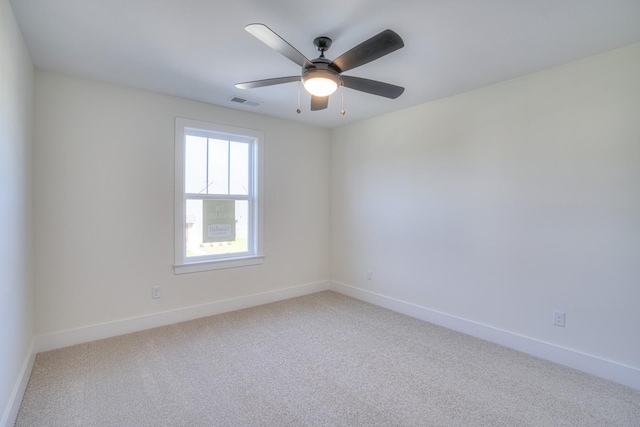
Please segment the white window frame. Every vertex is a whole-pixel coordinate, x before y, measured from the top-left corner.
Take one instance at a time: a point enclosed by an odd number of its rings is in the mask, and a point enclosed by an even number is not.
[[[260,131],[176,117],[175,128],[175,239],[174,245],[175,249],[174,273],[178,274],[262,264],[264,260],[263,247],[263,177],[264,151],[264,134]],[[251,164],[249,170],[250,177],[249,212],[249,227],[248,252],[239,254],[209,255],[194,257],[186,257],[186,202],[189,197],[185,192],[185,158],[186,134],[218,138],[222,136],[231,140],[246,142],[250,143],[250,154]],[[235,196],[229,196],[230,200]]]

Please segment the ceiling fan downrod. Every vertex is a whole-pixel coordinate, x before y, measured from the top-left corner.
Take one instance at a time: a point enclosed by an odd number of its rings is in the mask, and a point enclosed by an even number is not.
[[[314,39],[313,43],[316,47],[319,52],[320,50],[320,57],[318,58],[325,58],[324,54],[330,47],[332,43],[332,39],[328,37],[324,36],[322,36]]]

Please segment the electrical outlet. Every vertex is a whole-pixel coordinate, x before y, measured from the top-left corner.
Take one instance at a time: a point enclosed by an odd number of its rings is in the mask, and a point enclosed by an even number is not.
[[[565,327],[565,318],[566,314],[563,312],[556,310],[554,310],[553,319],[553,324],[554,326]]]
[[[152,286],[152,299],[156,299],[160,298],[160,286]]]
[[[367,273],[367,280],[372,280],[373,276],[373,272],[372,270],[368,270]]]

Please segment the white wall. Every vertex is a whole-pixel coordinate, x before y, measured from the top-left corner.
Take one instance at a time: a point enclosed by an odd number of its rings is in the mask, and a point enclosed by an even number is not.
[[[330,154],[329,131],[179,98],[89,81],[38,70],[36,74],[35,180],[35,216],[37,333],[43,334],[251,295],[324,280],[329,278],[329,219],[328,212],[330,180],[328,176]],[[174,120],[176,116],[260,130],[265,132],[265,264],[257,266],[180,275],[173,274]],[[151,285],[161,285],[161,300],[151,300]]]
[[[331,253],[332,277],[338,282],[437,311],[640,369],[640,163],[640,44],[446,99],[433,102],[335,130],[332,143],[332,230]],[[551,326],[553,309],[567,312],[566,328]],[[373,270],[373,281],[366,280],[367,270]]]
[[[34,333],[34,321],[31,264],[33,257],[32,234],[32,181],[31,177],[33,97],[33,67],[25,44],[8,1],[0,0],[0,425],[12,420],[13,402],[21,400],[20,383],[30,356],[30,347]]]

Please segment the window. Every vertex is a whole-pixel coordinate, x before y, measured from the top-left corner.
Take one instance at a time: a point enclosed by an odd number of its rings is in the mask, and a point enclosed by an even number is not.
[[[262,156],[263,136],[262,132],[180,118],[176,118],[175,189],[175,263],[174,270],[176,274],[258,264],[263,263],[262,242]]]

